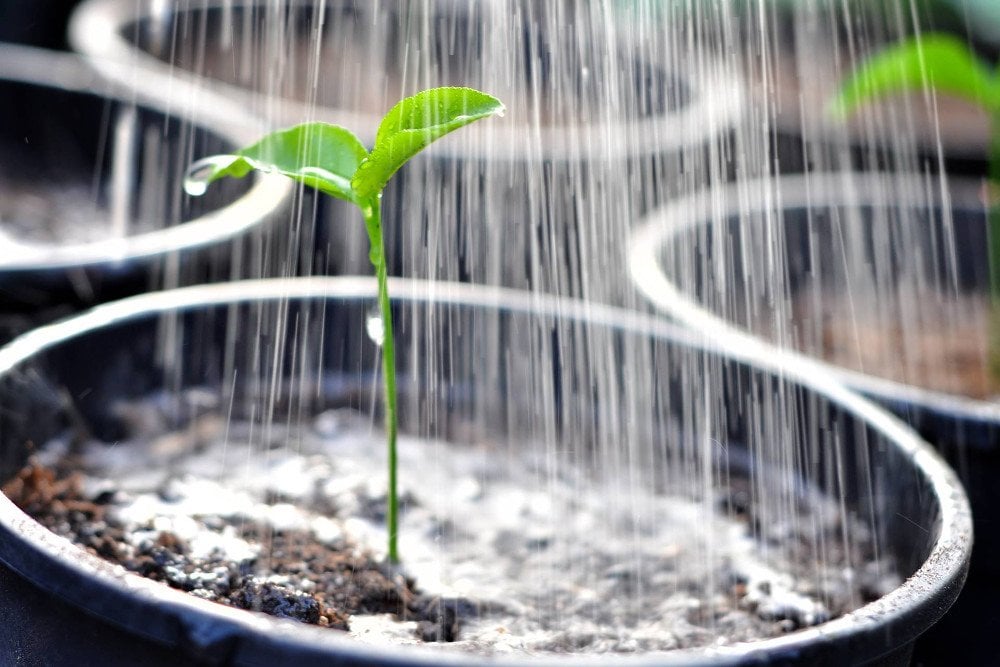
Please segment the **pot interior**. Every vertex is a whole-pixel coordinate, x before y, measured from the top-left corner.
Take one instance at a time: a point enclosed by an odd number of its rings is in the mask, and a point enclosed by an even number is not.
[[[635,118],[667,115],[685,104],[689,93],[679,74],[643,58],[626,40],[617,38],[614,19],[570,4],[545,9],[533,3],[441,2],[419,3],[294,2],[281,6],[247,0],[233,3],[206,2],[190,4],[177,11],[152,12],[121,27],[121,34],[143,51],[179,69],[273,98],[284,98],[378,118],[403,95],[434,86],[455,85],[478,87],[504,100],[516,122],[567,125],[611,119],[620,110]],[[198,35],[198,39],[174,39],[174,35]],[[558,27],[573,24],[573,31]],[[370,133],[375,127],[358,127]],[[613,84],[612,99],[606,99]]]
[[[6,78],[0,80],[0,220],[3,233],[13,241],[7,258],[0,257],[0,267],[22,261],[25,243],[31,253],[40,253],[38,246],[76,245],[136,235],[189,221],[222,206],[248,190],[249,182],[225,182],[201,199],[185,196],[180,185],[187,165],[195,156],[232,150],[234,146],[217,133],[166,113],[94,90],[71,90],[46,83]]]
[[[826,545],[811,542],[782,544],[770,529],[796,519],[789,509],[822,493],[847,511],[840,538],[846,548],[866,531],[877,562],[906,578],[926,559],[939,534],[941,506],[924,471],[915,466],[911,453],[821,393],[715,353],[689,347],[647,326],[612,325],[588,319],[584,311],[525,311],[522,304],[493,307],[426,300],[422,297],[397,302],[394,312],[401,391],[400,416],[402,432],[491,450],[498,460],[533,456],[582,473],[581,494],[596,480],[616,482],[623,495],[637,488],[707,501],[714,486],[735,475],[749,482],[737,509],[723,501],[723,512],[752,512],[759,539],[774,540],[773,549],[814,550],[820,560]],[[123,403],[157,394],[163,418],[155,429],[181,429],[206,408],[260,425],[258,432],[286,432],[290,446],[313,414],[345,406],[366,414],[381,413],[377,347],[367,333],[375,302],[366,296],[254,301],[240,295],[233,303],[138,315],[69,336],[25,360],[3,378],[0,421],[4,479],[16,472],[33,449],[59,435],[73,442],[90,435],[116,447],[138,435]],[[197,405],[186,399],[190,388],[199,388]],[[636,526],[623,526],[623,540]]]
[[[748,205],[739,203],[735,190],[723,192],[721,214],[702,209],[690,214],[677,207],[666,224],[657,256],[663,275],[698,306],[732,324],[755,333],[780,346],[802,351],[855,371],[947,393],[986,399],[997,390],[987,373],[989,312],[986,214],[975,186],[964,183],[953,185],[945,204],[932,184],[915,179],[855,176],[781,179],[759,184],[765,194],[751,194]]]

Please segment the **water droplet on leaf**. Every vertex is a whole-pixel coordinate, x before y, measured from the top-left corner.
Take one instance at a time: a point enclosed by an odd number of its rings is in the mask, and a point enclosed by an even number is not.
[[[204,195],[209,184],[219,172],[225,170],[239,157],[230,155],[219,155],[201,159],[191,164],[186,173],[183,185],[184,190],[188,195],[195,196]]]
[[[187,194],[191,196],[199,196],[204,195],[207,190],[207,180],[201,180],[186,178],[184,182],[184,189]]]

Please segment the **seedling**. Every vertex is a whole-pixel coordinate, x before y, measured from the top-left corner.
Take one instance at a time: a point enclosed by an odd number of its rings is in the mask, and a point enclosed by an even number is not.
[[[995,68],[975,55],[965,42],[949,34],[933,33],[908,39],[890,47],[862,63],[842,85],[831,107],[835,114],[845,118],[864,104],[879,98],[903,92],[932,90],[967,100],[980,107],[989,115],[991,126],[988,175],[989,185],[987,197],[989,285],[991,299],[990,356],[990,371],[993,378],[1000,378],[1000,206],[997,201],[1000,196],[1000,68]]]
[[[202,195],[211,182],[227,176],[240,178],[255,170],[282,174],[334,197],[353,203],[360,209],[370,241],[369,257],[375,271],[382,328],[381,344],[384,381],[385,421],[388,456],[388,482],[387,501],[388,561],[398,564],[397,427],[397,399],[393,331],[387,282],[387,269],[380,211],[382,191],[393,174],[419,151],[446,134],[480,119],[503,114],[504,106],[496,98],[474,89],[459,87],[444,87],[424,91],[400,101],[385,116],[378,127],[374,146],[370,153],[354,134],[341,126],[318,122],[306,123],[266,135],[256,143],[233,154],[208,157],[190,165],[184,188],[191,195]]]

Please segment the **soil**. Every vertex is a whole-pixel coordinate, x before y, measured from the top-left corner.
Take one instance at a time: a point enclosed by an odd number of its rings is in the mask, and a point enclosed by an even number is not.
[[[919,303],[913,316],[904,316],[891,310],[861,311],[841,295],[825,293],[820,298],[823,312],[818,318],[811,300],[799,299],[795,304],[795,321],[806,324],[821,322],[821,335],[810,336],[799,330],[795,337],[795,346],[805,352],[819,355],[832,364],[901,383],[982,400],[995,399],[1000,393],[1000,381],[989,372],[989,303],[987,298],[969,295],[950,298],[947,303],[924,300]],[[912,326],[903,326],[904,322],[912,322]]]
[[[119,410],[145,434],[114,445],[65,437],[47,444],[3,490],[18,505],[52,531],[125,568],[205,599],[347,631],[361,642],[432,643],[482,654],[651,651],[718,645],[772,637],[834,618],[882,595],[900,583],[889,562],[874,560],[871,539],[862,523],[838,514],[835,503],[810,496],[778,521],[755,512],[749,482],[737,479],[705,499],[690,499],[627,488],[614,480],[586,480],[586,473],[561,465],[554,471],[544,454],[512,457],[489,442],[464,447],[407,438],[400,439],[402,509],[400,547],[406,574],[383,563],[385,482],[384,442],[364,414],[341,410],[322,413],[302,429],[268,428],[224,420],[211,408],[182,430],[166,428],[156,399]]]
[[[81,186],[63,185],[57,187],[40,183],[25,184],[14,180],[0,178],[0,244],[4,248],[3,252],[17,252],[17,248],[24,245],[49,245],[55,243],[64,244],[93,241],[108,237],[110,226],[106,215],[95,203],[95,196],[88,188]]]
[[[278,530],[257,521],[238,527],[244,540],[267,545],[267,559],[227,559],[220,548],[205,554],[196,553],[189,540],[162,526],[149,525],[139,530],[130,528],[108,511],[115,501],[115,492],[105,491],[92,498],[84,494],[81,474],[58,476],[52,469],[30,464],[3,487],[3,492],[20,508],[55,533],[73,541],[91,553],[141,575],[214,602],[317,625],[347,630],[350,614],[391,614],[417,622],[421,638],[427,641],[454,640],[456,624],[452,606],[458,602],[433,599],[414,593],[413,582],[349,543],[322,544],[305,530]],[[223,533],[235,526],[216,524]]]

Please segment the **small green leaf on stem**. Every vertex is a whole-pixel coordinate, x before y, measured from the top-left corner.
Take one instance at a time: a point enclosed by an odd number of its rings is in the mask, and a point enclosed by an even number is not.
[[[845,117],[872,100],[899,92],[933,90],[965,99],[988,110],[1000,110],[1000,89],[989,65],[978,59],[965,42],[951,35],[933,33],[918,37],[910,38],[879,53],[862,63],[841,87],[831,106],[831,112],[836,116]]]
[[[394,173],[408,160],[421,150],[439,138],[474,121],[494,115],[502,115],[505,106],[491,95],[470,88],[458,87],[444,87],[424,91],[399,102],[386,114],[378,128],[375,145],[370,154],[359,167],[352,180],[352,187],[359,198],[368,198],[380,192]]]
[[[357,203],[351,188],[351,179],[358,167],[369,153],[357,137],[346,128],[326,123],[314,122],[302,124],[269,134],[258,142],[232,155],[218,155],[196,162],[189,168],[185,182],[185,190],[194,195],[202,194],[209,183],[227,176],[241,178],[254,169],[266,172],[280,173],[335,197]]]

